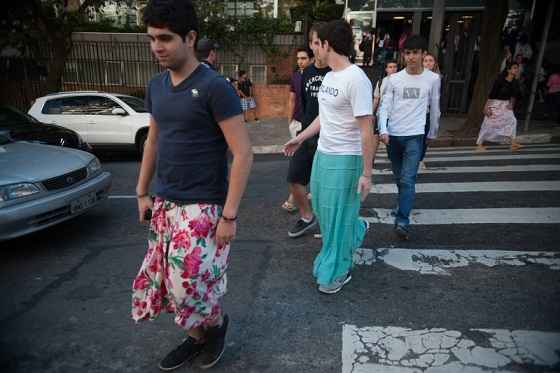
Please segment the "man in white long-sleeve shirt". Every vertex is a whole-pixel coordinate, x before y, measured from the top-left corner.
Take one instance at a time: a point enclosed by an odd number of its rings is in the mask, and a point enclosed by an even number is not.
[[[422,62],[427,49],[427,43],[421,36],[413,35],[407,39],[404,45],[404,52],[406,68],[401,71],[390,76],[385,90],[382,96],[379,112],[379,126],[380,140],[386,144],[388,156],[392,164],[392,169],[397,187],[399,192],[398,205],[395,218],[395,232],[401,239],[408,239],[409,216],[414,204],[416,176],[422,153],[427,111],[430,110],[430,130],[427,136],[429,140],[437,137],[440,113],[439,107],[440,89],[440,79],[439,75],[423,68]]]

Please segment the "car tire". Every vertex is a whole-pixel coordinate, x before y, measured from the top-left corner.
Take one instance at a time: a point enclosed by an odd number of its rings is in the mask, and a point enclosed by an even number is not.
[[[148,132],[146,131],[138,136],[137,144],[137,148],[138,154],[142,157],[144,149],[145,143],[147,139]]]

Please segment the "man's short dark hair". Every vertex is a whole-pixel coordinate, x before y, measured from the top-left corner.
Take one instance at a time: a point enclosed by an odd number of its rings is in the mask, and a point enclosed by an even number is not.
[[[240,77],[246,74],[246,71],[244,70],[239,70],[238,73],[238,77]]]
[[[385,68],[387,68],[389,64],[394,64],[398,65],[397,61],[392,59],[388,59],[390,60],[386,60],[385,63]]]
[[[184,42],[186,35],[191,31],[196,31],[198,34],[198,19],[193,4],[191,0],[150,0],[144,11],[143,20],[145,25],[158,28],[167,28],[181,37]]]
[[[338,54],[346,56],[350,56],[352,51],[353,37],[351,26],[344,20],[341,19],[335,20],[329,22],[319,29],[318,36],[322,43],[326,41],[328,42],[330,47]]]
[[[212,50],[216,51],[219,47],[217,43],[212,40],[207,38],[203,38],[198,41],[197,45],[197,49],[198,57],[204,59],[206,59],[209,55]]]
[[[313,52],[308,48],[303,48],[299,47],[301,48],[296,48],[296,55],[301,52],[305,52],[307,54],[308,58],[312,58],[313,56]]]
[[[317,21],[312,24],[309,30],[308,37],[310,42],[312,39],[312,35],[314,31],[317,35],[319,34],[319,30],[327,23],[322,21]]]
[[[403,46],[404,51],[405,50],[416,50],[427,51],[428,48],[426,39],[419,35],[414,34],[408,37],[405,42]]]

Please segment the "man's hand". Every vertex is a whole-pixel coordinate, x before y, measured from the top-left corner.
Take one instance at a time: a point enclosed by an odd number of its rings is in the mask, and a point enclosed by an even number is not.
[[[293,155],[301,145],[302,143],[297,137],[289,141],[283,146],[284,154],[287,156],[293,156]]]
[[[236,221],[227,221],[221,217],[217,226],[216,236],[217,244],[221,246],[229,244],[236,236]]]
[[[367,177],[369,176],[362,175],[359,179],[358,184],[358,188],[357,193],[359,193],[361,202],[364,202],[371,189],[371,176]]]
[[[142,223],[147,222],[144,218],[147,210],[152,209],[153,209],[153,201],[150,195],[145,195],[137,198],[139,217],[139,222]]]
[[[389,143],[389,135],[387,134],[380,134],[379,137],[380,141],[386,145]]]

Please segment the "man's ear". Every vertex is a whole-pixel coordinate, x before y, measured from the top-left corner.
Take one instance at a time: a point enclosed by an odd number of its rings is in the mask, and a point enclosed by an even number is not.
[[[196,31],[192,30],[188,32],[186,36],[186,42],[189,47],[193,47],[194,48],[196,40],[198,35]]]

